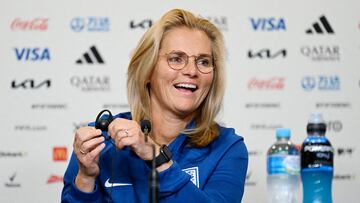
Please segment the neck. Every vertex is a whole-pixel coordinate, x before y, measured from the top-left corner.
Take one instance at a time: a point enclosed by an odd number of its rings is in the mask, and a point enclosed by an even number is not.
[[[152,113],[152,131],[151,133],[152,137],[157,144],[161,145],[165,144],[167,145],[171,143],[175,139],[191,120],[192,119],[192,115],[184,118],[179,117],[174,115],[175,114],[166,113],[159,111],[151,111],[157,113]]]

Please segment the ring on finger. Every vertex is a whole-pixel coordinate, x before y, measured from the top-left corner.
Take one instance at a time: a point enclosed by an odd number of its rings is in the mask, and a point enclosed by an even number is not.
[[[86,152],[81,149],[79,149],[80,153],[84,155],[87,154]]]
[[[127,129],[124,130],[126,137],[129,137],[129,130]]]

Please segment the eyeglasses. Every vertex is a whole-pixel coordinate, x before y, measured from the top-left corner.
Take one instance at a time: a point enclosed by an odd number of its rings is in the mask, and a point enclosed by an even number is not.
[[[195,65],[199,71],[200,72],[204,74],[210,73],[214,68],[214,60],[211,55],[205,54],[201,54],[197,56],[193,55],[189,56],[185,52],[179,51],[173,51],[169,53],[163,55],[161,55],[166,57],[169,67],[175,70],[180,70],[184,68],[188,63],[190,57],[194,57]]]

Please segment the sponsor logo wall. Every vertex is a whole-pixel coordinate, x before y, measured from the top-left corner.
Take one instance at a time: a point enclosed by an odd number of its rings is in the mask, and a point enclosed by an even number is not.
[[[250,159],[243,202],[248,203],[266,202],[266,151],[275,140],[275,128],[286,127],[292,129],[292,141],[299,147],[306,136],[306,123],[311,113],[322,113],[327,123],[327,134],[334,147],[335,167],[333,187],[333,202],[357,202],[360,197],[357,192],[360,185],[360,163],[358,125],[360,118],[360,35],[360,13],[354,8],[360,8],[360,1],[352,0],[348,3],[321,1],[282,2],[281,7],[274,7],[275,0],[229,1],[212,0],[205,3],[187,0],[171,4],[158,1],[130,1],[126,3],[112,0],[105,5],[101,2],[91,1],[84,4],[67,0],[55,3],[36,0],[23,2],[10,1],[0,8],[2,41],[0,45],[2,60],[0,60],[1,72],[0,89],[2,96],[0,108],[3,118],[0,126],[3,131],[0,136],[0,172],[2,176],[0,186],[0,202],[59,202],[63,176],[72,153],[72,146],[75,130],[95,120],[97,113],[104,109],[109,109],[114,113],[128,111],[126,88],[126,72],[130,54],[135,48],[142,35],[163,13],[172,8],[183,8],[205,17],[215,24],[224,34],[226,50],[227,84],[223,110],[219,118],[222,124],[235,128],[237,133],[243,136],[248,147]],[[340,10],[328,10],[329,6],[336,8],[340,6]],[[60,14],[60,10],[67,10],[66,15]],[[266,13],[258,6],[264,5]]]

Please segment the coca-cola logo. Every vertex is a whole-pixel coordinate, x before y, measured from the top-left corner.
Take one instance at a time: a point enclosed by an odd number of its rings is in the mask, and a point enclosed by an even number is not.
[[[47,181],[47,184],[60,183],[64,182],[63,181],[63,176],[55,175],[50,175],[50,176]]]
[[[12,30],[21,30],[25,31],[26,30],[33,31],[35,30],[40,31],[44,31],[48,29],[48,18],[36,18],[28,20],[23,20],[19,18],[17,18],[12,21],[11,26],[10,26]]]
[[[248,83],[248,89],[253,90],[251,89],[264,90],[280,90],[284,89],[285,83],[285,78],[283,77],[272,77],[268,79],[262,79],[252,78]]]

